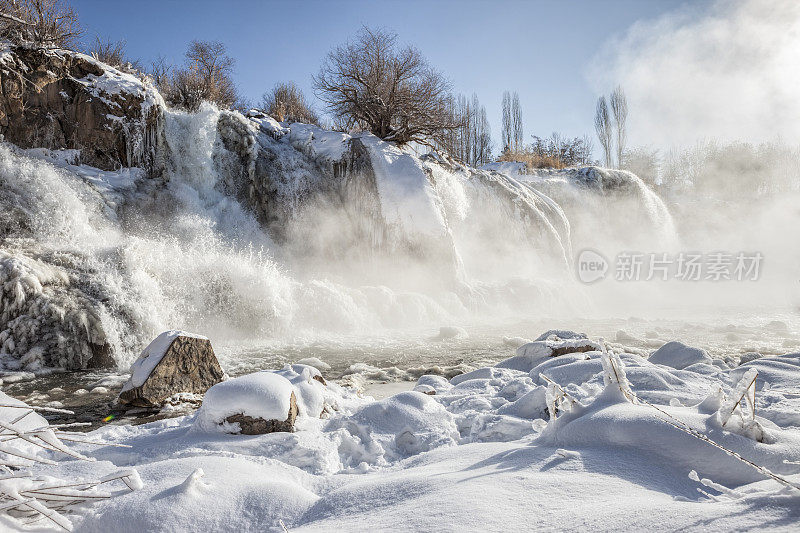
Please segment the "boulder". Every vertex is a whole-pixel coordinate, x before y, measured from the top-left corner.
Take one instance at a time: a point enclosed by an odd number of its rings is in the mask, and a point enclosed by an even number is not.
[[[106,170],[135,166],[153,170],[155,161],[164,100],[151,85],[137,77],[99,62],[89,56],[68,50],[0,44],[5,47],[0,53],[0,132],[6,140],[24,148],[73,149],[81,150],[78,161]]]
[[[299,412],[298,400],[295,394],[295,388],[290,380],[276,372],[270,371],[260,371],[255,373],[234,378],[215,385],[206,392],[203,403],[197,414],[195,425],[203,431],[221,431],[251,435],[275,432],[292,432]]]
[[[544,340],[535,341],[521,346],[516,350],[516,356],[497,363],[494,367],[511,369],[525,372],[529,372],[539,364],[548,358],[561,356],[568,354],[595,351],[602,351],[602,347],[599,343],[578,336],[564,339],[552,334]]]
[[[228,417],[224,420],[230,424],[239,424],[240,429],[239,433],[245,435],[256,435],[277,432],[293,432],[294,428],[294,424],[298,413],[298,409],[295,395],[293,391],[290,395],[290,406],[286,420],[271,419],[267,420],[259,417],[250,417],[243,414],[236,414]]]
[[[175,330],[164,332],[148,345],[131,368],[132,375],[121,391],[119,398],[120,404],[144,407],[158,406],[175,393],[188,393],[201,394],[224,379],[225,375],[215,355],[210,342],[207,338],[180,331]]]

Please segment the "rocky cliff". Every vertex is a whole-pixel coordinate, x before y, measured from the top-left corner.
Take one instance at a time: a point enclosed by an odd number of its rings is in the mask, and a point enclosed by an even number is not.
[[[12,45],[0,42],[0,132],[6,140],[24,148],[75,149],[80,151],[79,162],[107,170],[134,166],[151,169],[156,165],[156,150],[163,110],[163,100],[154,88],[137,77],[103,64],[86,55],[64,50]]]

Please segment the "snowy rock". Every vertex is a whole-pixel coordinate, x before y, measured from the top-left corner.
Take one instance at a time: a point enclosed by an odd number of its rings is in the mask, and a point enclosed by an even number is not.
[[[225,375],[217,360],[210,342],[207,338],[181,331],[173,330],[163,333],[150,343],[131,367],[131,376],[124,386],[119,397],[119,403],[146,407],[160,405],[168,397],[182,392],[199,394],[205,392],[213,385],[223,380]]]
[[[672,341],[665,344],[653,353],[649,358],[650,363],[665,365],[677,369],[683,369],[691,365],[698,363],[712,364],[713,360],[704,350],[688,346],[678,341]]]
[[[298,413],[298,405],[293,386],[289,379],[277,373],[269,371],[262,371],[228,380],[212,386],[206,393],[201,407],[197,414],[195,426],[205,431],[213,431],[221,429],[227,432],[251,435],[278,432],[292,432]]]
[[[540,363],[550,357],[555,357],[567,354],[602,350],[602,346],[598,343],[582,337],[563,339],[554,335],[550,335],[544,340],[535,341],[519,347],[516,351],[517,355],[494,365],[497,367],[529,372]]]
[[[552,329],[545,332],[535,339],[535,341],[544,341],[554,336],[563,339],[587,339],[587,334],[575,332],[570,330],[564,330]]]
[[[66,50],[12,45],[0,63],[0,84],[3,88],[0,98],[0,132],[7,140],[23,148],[40,147],[52,149],[79,149],[79,161],[109,171],[121,166],[151,168],[155,165],[164,101],[154,88],[135,76],[105,65],[86,55]]]

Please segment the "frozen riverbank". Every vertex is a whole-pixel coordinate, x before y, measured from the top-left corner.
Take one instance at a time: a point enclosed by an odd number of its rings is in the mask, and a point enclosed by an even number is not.
[[[376,401],[333,383],[308,382],[322,393],[330,409],[323,419],[300,411],[295,432],[248,436],[230,434],[197,423],[195,414],[136,426],[108,426],[87,435],[94,440],[127,447],[77,445],[77,450],[95,457],[98,462],[68,461],[55,466],[36,466],[34,472],[69,479],[80,476],[97,477],[132,467],[139,472],[144,488],[95,504],[72,519],[78,531],[205,530],[344,530],[489,530],[530,528],[592,530],[632,529],[671,530],[701,526],[713,531],[762,528],[792,529],[800,510],[800,418],[797,413],[800,384],[800,355],[762,357],[743,364],[730,364],[689,348],[664,349],[652,362],[640,354],[601,352],[602,341],[582,339],[568,332],[547,333],[538,341],[521,346],[512,359],[448,379],[433,375],[421,376],[414,389]],[[735,403],[755,370],[755,417],[747,402]]]

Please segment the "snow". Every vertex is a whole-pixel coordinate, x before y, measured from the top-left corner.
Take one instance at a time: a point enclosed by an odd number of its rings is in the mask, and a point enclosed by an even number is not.
[[[450,379],[431,374],[420,377],[414,389],[379,400],[358,396],[334,383],[321,384],[315,368],[300,363],[277,370],[261,371],[213,386],[197,414],[135,426],[107,426],[89,434],[94,439],[133,446],[129,449],[106,447],[96,450],[95,470],[101,473],[135,466],[141,477],[143,489],[95,504],[75,521],[77,531],[207,530],[352,531],[404,529],[426,530],[567,529],[673,531],[703,526],[704,530],[790,529],[794,524],[800,492],[767,477],[767,470],[786,483],[800,485],[800,434],[795,426],[779,426],[794,399],[764,387],[757,396],[756,419],[738,408],[724,422],[720,414],[757,370],[739,367],[710,374],[656,364],[637,354],[610,352],[601,341],[578,337],[564,340],[550,332],[536,346],[569,342],[594,342],[600,349],[546,357],[529,370],[487,366]],[[302,407],[294,433],[243,436],[204,430],[236,412],[265,417],[285,417],[291,390]],[[784,380],[782,385],[796,389],[800,380],[797,354],[755,360]],[[37,467],[42,474],[58,469],[62,478],[87,472],[84,463]],[[557,383],[570,397],[551,419],[552,386],[542,375]],[[327,408],[326,419],[317,415],[321,401]],[[737,459],[735,453],[758,466]]]
[[[672,341],[665,344],[650,356],[649,361],[653,363],[669,366],[678,369],[683,369],[691,365],[699,363],[711,364],[712,358],[704,351],[700,349],[690,347],[678,341]]]
[[[290,398],[293,392],[292,383],[285,376],[269,371],[262,371],[255,373],[227,380],[212,386],[206,393],[201,407],[197,414],[195,425],[200,429],[206,431],[218,430],[218,426],[224,423],[226,418],[240,413],[248,417],[283,421],[288,418],[290,407]]]
[[[327,386],[320,381],[321,375],[320,371],[311,365],[299,364],[287,365],[275,373],[285,378],[292,384],[295,394],[298,406],[298,416],[307,416],[319,418],[325,411]]]
[[[359,138],[369,151],[376,178],[382,213],[387,222],[408,232],[440,238],[449,234],[440,201],[418,157],[390,143],[385,142],[373,136],[363,136]]]
[[[179,330],[170,330],[162,333],[148,344],[136,361],[130,366],[131,376],[122,389],[123,391],[142,386],[155,368],[161,361],[174,340],[180,336],[203,339],[207,337]]]

